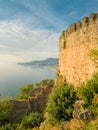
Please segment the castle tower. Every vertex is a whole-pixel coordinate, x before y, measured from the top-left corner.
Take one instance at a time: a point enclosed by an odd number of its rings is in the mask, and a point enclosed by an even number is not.
[[[68,83],[72,83],[74,86],[78,86],[80,82],[85,82],[92,77],[96,70],[94,64],[91,60],[89,56],[89,53],[91,49],[93,49],[98,48],[98,13],[93,14],[93,13],[88,17],[84,17],[80,23],[80,21],[71,25],[67,30],[63,31],[62,35],[60,36],[59,43],[59,65],[58,76],[57,80],[64,81],[66,80]]]

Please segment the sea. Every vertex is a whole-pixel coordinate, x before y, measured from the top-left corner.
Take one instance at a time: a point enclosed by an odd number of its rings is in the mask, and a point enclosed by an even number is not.
[[[56,75],[56,70],[45,67],[27,67],[18,65],[15,63],[0,63],[0,95],[5,96],[16,96],[14,95],[19,94],[19,91],[20,87],[24,86],[29,83],[32,84],[36,84],[34,83],[39,82],[44,79],[55,79]]]

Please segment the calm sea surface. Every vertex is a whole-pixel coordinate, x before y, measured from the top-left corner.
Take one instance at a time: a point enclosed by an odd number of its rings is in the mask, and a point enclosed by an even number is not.
[[[49,78],[50,79],[54,79],[56,75],[56,71],[46,68],[34,68],[21,66],[17,65],[14,63],[0,63],[0,93],[5,96],[5,95],[9,95],[14,96],[19,93],[19,88],[22,86],[27,85],[25,84],[29,83],[33,84],[42,80],[43,79]]]

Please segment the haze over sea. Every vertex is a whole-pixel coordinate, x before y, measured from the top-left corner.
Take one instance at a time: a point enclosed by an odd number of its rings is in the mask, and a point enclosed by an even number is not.
[[[50,79],[54,79],[56,75],[56,71],[46,68],[38,67],[40,68],[36,67],[26,67],[17,65],[14,63],[10,63],[6,62],[8,63],[0,63],[0,93],[5,96],[7,95],[14,96],[19,93],[19,88],[22,86],[26,85],[28,83],[35,84],[33,83],[39,82],[43,79],[49,78]]]

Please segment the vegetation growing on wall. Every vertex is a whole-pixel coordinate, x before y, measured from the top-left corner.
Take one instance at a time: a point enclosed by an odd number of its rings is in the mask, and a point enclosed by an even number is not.
[[[82,97],[82,98],[85,102],[84,103],[84,107],[88,108],[96,115],[98,115],[98,72],[92,77],[93,78],[88,81],[87,81],[86,85],[85,83],[82,83],[82,85],[80,87],[79,91],[78,91]],[[95,64],[96,68],[98,68],[98,49],[95,49],[90,51],[90,55],[89,55],[92,60]]]
[[[91,49],[89,56],[90,56],[92,61],[94,62],[97,68],[98,68],[98,49],[93,49],[92,51]]]

